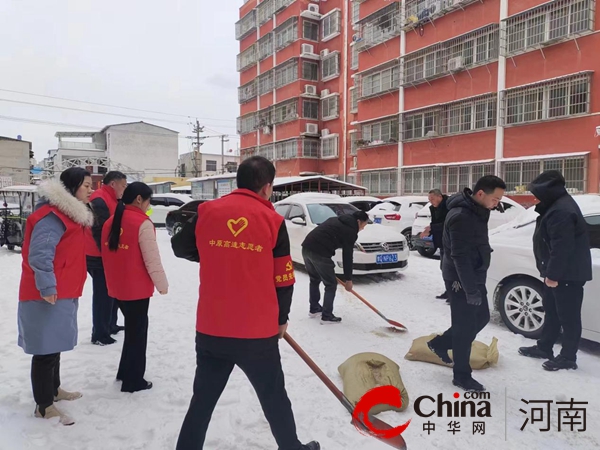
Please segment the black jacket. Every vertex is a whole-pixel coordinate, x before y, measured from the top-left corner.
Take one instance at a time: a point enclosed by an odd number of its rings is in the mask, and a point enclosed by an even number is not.
[[[555,281],[577,281],[584,282],[592,280],[592,268],[590,246],[587,225],[577,204],[571,196],[567,193],[563,176],[557,171],[546,171],[539,176],[530,184],[529,189],[541,202],[535,208],[539,215],[537,219],[533,240],[533,248],[537,267],[542,277]]]
[[[108,207],[102,198],[98,197],[91,201],[90,204],[94,214],[94,223],[91,229],[92,236],[98,247],[101,251],[101,241],[102,229],[105,223],[110,217],[110,212]],[[88,269],[99,269],[103,268],[102,257],[86,256],[86,261]]]
[[[309,233],[302,244],[302,246],[318,255],[330,258],[334,256],[337,249],[342,248],[343,252],[343,262],[344,276],[346,280],[352,280],[354,246],[357,240],[359,231],[357,219],[349,214],[329,218]]]
[[[448,213],[448,209],[447,204],[448,196],[444,195],[442,197],[442,201],[438,207],[430,206],[431,217],[430,230],[434,245],[439,248],[442,247],[443,235],[444,224]]]
[[[442,270],[443,278],[448,281],[459,281],[468,299],[482,296],[481,287],[485,285],[487,273],[490,263],[492,250],[489,244],[488,225],[490,210],[476,203],[472,198],[472,191],[466,187],[462,193],[458,193],[449,198],[447,203],[448,209],[443,235],[444,257],[442,261]]]

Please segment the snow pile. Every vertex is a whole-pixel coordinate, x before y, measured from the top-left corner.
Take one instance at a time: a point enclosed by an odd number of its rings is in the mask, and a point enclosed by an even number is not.
[[[491,392],[491,419],[418,417],[413,406],[418,396],[443,394],[445,400],[454,401],[450,368],[425,363],[406,361],[404,357],[415,337],[442,331],[450,324],[450,310],[444,301],[434,299],[443,290],[438,261],[413,256],[409,260],[409,268],[401,275],[355,279],[355,288],[387,316],[406,325],[410,332],[394,334],[387,332],[385,322],[349,293],[339,290],[334,312],[344,319],[339,326],[321,326],[318,320],[308,318],[308,276],[298,269],[289,333],[340,388],[343,384],[336,368],[350,356],[363,352],[381,353],[398,363],[411,403],[403,413],[386,412],[377,416],[394,426],[413,420],[403,435],[410,450],[491,448],[500,449],[595,449],[600,447],[600,350],[588,344],[580,353],[578,371],[551,373],[542,370],[540,361],[518,356],[517,347],[534,343],[510,332],[502,325],[490,323],[477,338],[486,343],[497,337],[500,356],[499,365],[474,374]],[[173,450],[191,395],[195,367],[194,328],[197,294],[197,265],[174,258],[166,232],[158,230],[158,239],[171,287],[169,295],[152,299],[150,309],[147,379],[155,384],[153,390],[132,394],[121,393],[115,378],[123,335],[117,335],[118,344],[107,347],[91,346],[91,281],[87,282],[79,313],[80,336],[78,348],[62,357],[62,380],[64,388],[82,390],[84,398],[60,406],[77,420],[72,428],[33,418],[34,407],[29,378],[30,358],[17,347],[16,309],[21,258],[19,254],[0,249],[0,339],[0,450],[42,449],[47,450]],[[350,416],[323,384],[285,342],[280,343],[288,393],[291,399],[301,441],[319,440],[324,450],[383,450],[389,447],[358,432],[350,423]],[[276,447],[254,392],[243,374],[236,368],[213,415],[205,447],[209,450],[268,450]],[[521,400],[587,401],[587,432],[557,432],[558,405],[552,404],[551,432],[538,432],[544,424],[537,423],[519,431],[527,416],[518,410],[528,408]],[[485,420],[485,435],[472,435],[473,420]],[[450,434],[448,424],[452,421],[461,422],[460,432]],[[427,422],[435,423],[437,429],[429,434],[422,429]],[[432,403],[425,401],[421,405],[425,413],[432,409]]]

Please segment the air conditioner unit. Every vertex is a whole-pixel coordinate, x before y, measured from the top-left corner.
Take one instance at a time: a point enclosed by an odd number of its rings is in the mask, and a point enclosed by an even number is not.
[[[455,71],[459,70],[463,68],[463,63],[462,56],[456,56],[458,57],[450,58],[448,61],[448,70],[451,71]]]
[[[438,134],[435,130],[431,130],[426,133],[426,137],[437,137],[438,135]]]
[[[321,136],[324,137],[328,136],[330,132],[329,133],[329,129],[323,129],[321,132]]]
[[[319,5],[313,4],[309,4],[308,7],[308,11],[313,12],[311,13],[319,14]]]
[[[264,128],[263,126],[263,134],[268,135],[269,135],[271,134],[271,130],[269,126],[265,126]]]
[[[302,44],[302,54],[314,54],[314,45],[310,44]]]
[[[323,49],[325,50],[321,50],[320,54],[321,58],[323,58],[327,56],[328,56],[329,52],[329,50],[327,49]]]
[[[318,124],[307,123],[306,126],[306,133],[309,134],[318,135]]]
[[[317,87],[314,85],[305,85],[305,94],[312,95],[317,95]]]
[[[328,96],[330,93],[329,89],[325,89],[321,90],[321,98]]]

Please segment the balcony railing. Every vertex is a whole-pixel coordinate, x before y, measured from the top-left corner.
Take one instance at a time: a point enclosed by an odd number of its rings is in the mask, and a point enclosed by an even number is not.
[[[65,141],[59,141],[58,145],[59,149],[71,149],[92,150],[96,150],[101,151],[106,150],[106,145],[98,143],[75,142]]]

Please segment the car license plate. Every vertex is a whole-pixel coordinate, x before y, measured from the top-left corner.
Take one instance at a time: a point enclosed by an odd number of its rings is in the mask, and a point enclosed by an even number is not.
[[[398,261],[398,254],[394,253],[390,254],[381,254],[376,256],[376,263],[379,264],[397,263]]]
[[[382,222],[382,219],[380,218],[375,218],[374,221],[374,223],[379,224],[383,223]]]

